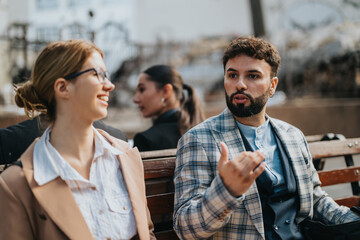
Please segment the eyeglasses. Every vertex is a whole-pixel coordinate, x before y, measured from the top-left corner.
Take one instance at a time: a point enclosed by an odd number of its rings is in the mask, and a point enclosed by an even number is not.
[[[68,80],[73,79],[83,74],[91,71],[95,71],[97,77],[100,83],[105,83],[105,82],[107,78],[110,82],[111,81],[108,72],[104,72],[101,68],[92,68],[76,73],[70,74],[64,77],[65,80]]]

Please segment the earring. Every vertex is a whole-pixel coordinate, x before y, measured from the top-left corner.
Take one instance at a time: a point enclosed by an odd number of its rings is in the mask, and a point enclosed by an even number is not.
[[[164,97],[161,98],[162,106],[165,107],[166,105],[166,103]]]

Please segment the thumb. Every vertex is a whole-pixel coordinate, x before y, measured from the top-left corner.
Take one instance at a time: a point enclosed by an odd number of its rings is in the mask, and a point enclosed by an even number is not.
[[[228,150],[227,145],[223,142],[220,143],[221,150],[221,154],[218,164],[218,168],[220,168],[225,164],[228,162]]]

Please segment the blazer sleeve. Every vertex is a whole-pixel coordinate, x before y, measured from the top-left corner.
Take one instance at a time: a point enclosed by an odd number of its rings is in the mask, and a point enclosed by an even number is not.
[[[14,186],[6,181],[4,174],[7,174],[6,178],[7,177],[14,181],[14,176],[18,176],[17,172],[11,171],[7,171],[17,168],[20,172],[21,170],[19,167],[15,166],[10,168],[6,171],[0,175],[0,211],[3,218],[0,222],[0,239],[14,239],[23,240],[34,239],[32,230],[29,219],[24,206],[16,194],[12,190],[13,187],[17,187],[26,184],[25,178],[16,179],[17,183]]]
[[[234,209],[238,208],[244,197],[235,198],[228,192],[214,166],[210,164],[210,156],[196,136],[188,132],[179,141],[174,178],[175,192],[174,203],[174,229],[181,239],[202,239],[209,238],[221,229],[229,221]],[[216,143],[209,138],[206,144],[216,146]],[[213,147],[214,152],[218,150]]]

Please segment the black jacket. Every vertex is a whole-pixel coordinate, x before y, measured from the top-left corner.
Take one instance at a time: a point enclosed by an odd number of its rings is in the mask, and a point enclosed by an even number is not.
[[[16,161],[34,140],[36,138],[42,135],[43,130],[44,130],[41,124],[41,121],[38,121],[38,117],[31,120],[27,120],[11,126],[4,128],[0,129],[0,164],[5,164],[10,163]],[[97,121],[93,124],[95,128],[99,128],[104,130],[114,137],[127,141],[127,138],[124,132],[105,124],[101,121]]]
[[[153,126],[147,130],[143,132],[137,133],[134,138],[134,146],[138,147],[139,151],[146,151],[176,148],[178,141],[181,137],[180,133],[178,129],[178,111],[170,110],[157,118],[154,122]]]

